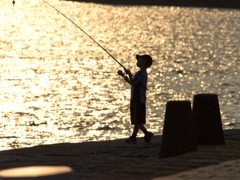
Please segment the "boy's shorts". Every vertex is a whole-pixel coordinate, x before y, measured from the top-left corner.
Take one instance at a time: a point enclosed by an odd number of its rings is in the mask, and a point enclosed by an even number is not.
[[[145,104],[138,101],[131,101],[130,104],[130,108],[131,120],[131,124],[145,124],[146,122],[146,106]]]

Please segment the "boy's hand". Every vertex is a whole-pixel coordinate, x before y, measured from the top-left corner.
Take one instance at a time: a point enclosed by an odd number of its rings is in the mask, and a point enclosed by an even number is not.
[[[122,70],[120,70],[117,72],[120,76],[124,77],[124,74]]]
[[[130,70],[126,69],[125,68],[125,73],[129,75],[130,76],[132,76],[132,74]]]

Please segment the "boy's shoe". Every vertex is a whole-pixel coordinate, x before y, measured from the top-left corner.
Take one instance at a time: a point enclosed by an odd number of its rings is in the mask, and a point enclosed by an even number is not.
[[[150,142],[153,137],[154,137],[154,133],[148,132],[147,136],[146,134],[144,138],[145,142]]]
[[[133,144],[137,144],[137,140],[136,137],[130,136],[129,138],[125,140],[126,143]]]

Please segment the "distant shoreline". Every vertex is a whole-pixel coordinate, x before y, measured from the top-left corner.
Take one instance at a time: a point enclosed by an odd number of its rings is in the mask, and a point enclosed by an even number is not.
[[[84,2],[88,2],[104,4],[119,5],[149,5],[168,6],[174,6],[193,7],[202,7],[221,8],[232,8],[236,9],[240,8],[240,0],[71,0],[73,1]]]

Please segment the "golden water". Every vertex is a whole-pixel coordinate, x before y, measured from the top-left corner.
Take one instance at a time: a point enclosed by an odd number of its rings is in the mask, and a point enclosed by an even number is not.
[[[0,111],[1,121],[0,126],[1,150],[44,144],[67,142],[77,142],[114,139],[130,136],[131,126],[129,120],[129,104],[130,88],[116,73],[121,67],[89,38],[71,23],[41,0],[17,0],[13,7],[10,0],[0,0],[0,42],[1,46],[0,53]],[[194,95],[198,93],[218,93],[224,129],[240,127],[239,114],[239,104],[240,84],[239,80],[240,48],[240,10],[196,8],[162,7],[154,6],[116,6],[49,0],[49,2],[81,27],[95,39],[125,66],[134,72],[138,70],[135,65],[135,54],[151,54],[155,61],[149,71],[147,111],[147,128],[156,133],[162,133],[166,101],[172,100],[192,100]]]

